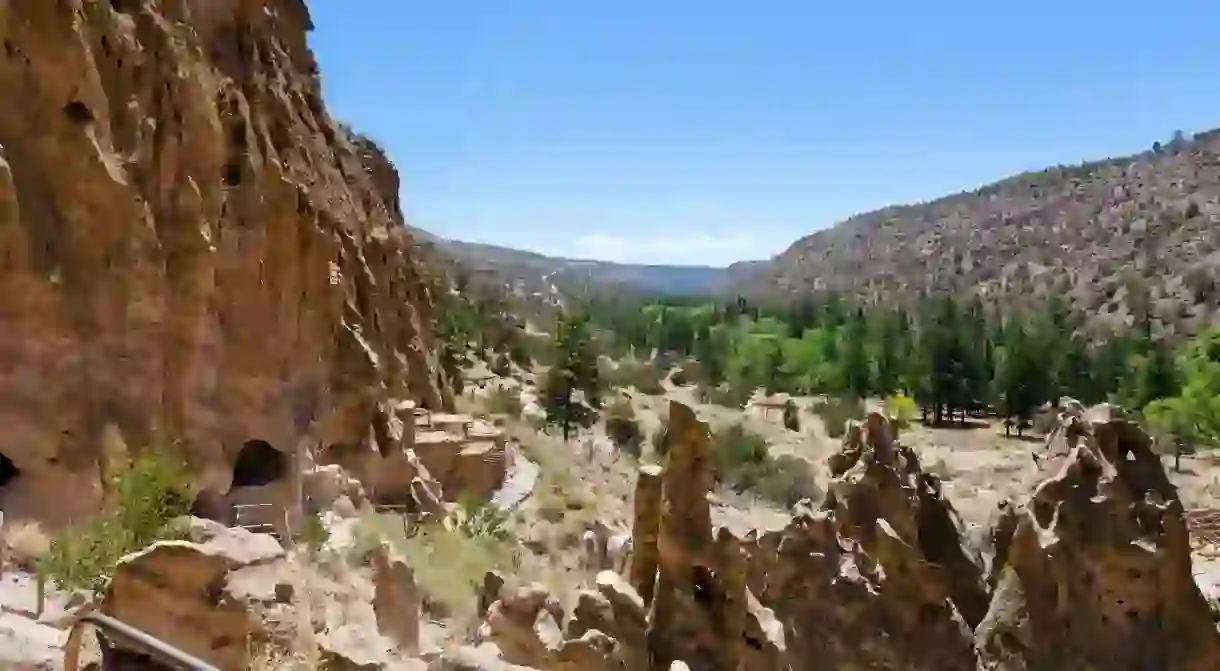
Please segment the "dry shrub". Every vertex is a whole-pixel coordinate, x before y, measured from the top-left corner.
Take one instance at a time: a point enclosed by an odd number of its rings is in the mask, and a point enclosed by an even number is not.
[[[23,570],[34,570],[40,557],[49,552],[51,545],[51,539],[36,522],[17,521],[6,524],[0,531],[0,564],[7,562]]]
[[[661,382],[664,377],[663,369],[655,363],[638,361],[629,359],[618,363],[610,379],[612,385],[621,388],[634,387],[641,393],[647,395],[662,395],[666,392]]]
[[[501,414],[513,418],[520,418],[523,412],[523,405],[520,399],[520,395],[517,391],[500,386],[496,386],[488,393],[486,401],[487,411],[493,414]]]
[[[789,454],[781,454],[771,459],[771,465],[756,482],[755,488],[761,497],[786,506],[791,506],[804,499],[817,503],[821,501],[823,492],[817,481],[814,466],[807,460],[798,456]]]
[[[830,398],[814,402],[812,411],[822,419],[828,436],[832,438],[838,438],[844,436],[847,421],[852,419],[859,420],[865,417],[865,406],[862,400],[851,398]]]
[[[819,500],[822,494],[817,484],[812,464],[804,459],[791,455],[772,456],[764,438],[747,430],[740,424],[733,424],[712,434],[712,455],[720,483],[737,491],[753,491],[761,497],[782,505],[789,506],[804,498]]]
[[[605,429],[608,436],[618,449],[629,454],[634,457],[639,457],[643,440],[643,431],[636,417],[634,408],[629,400],[625,398],[618,398],[605,409]]]

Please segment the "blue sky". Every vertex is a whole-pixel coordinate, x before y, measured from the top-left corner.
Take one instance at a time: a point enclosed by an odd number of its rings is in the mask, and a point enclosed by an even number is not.
[[[798,238],[857,212],[945,195],[1025,170],[1142,150],[1178,129],[1192,132],[1220,126],[1220,2],[1205,0],[1075,0],[878,2],[678,0],[447,0],[312,0],[315,48],[331,113],[383,144],[401,172],[403,208],[413,224],[444,236],[565,255],[644,263],[721,264],[776,254]]]

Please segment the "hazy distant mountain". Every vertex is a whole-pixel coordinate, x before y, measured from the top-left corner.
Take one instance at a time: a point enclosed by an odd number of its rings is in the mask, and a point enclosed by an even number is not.
[[[419,236],[445,251],[470,272],[479,275],[492,276],[507,285],[519,287],[528,292],[556,292],[569,295],[615,289],[658,295],[701,295],[718,293],[726,288],[730,280],[729,269],[703,266],[625,264],[594,260],[552,257],[532,252],[491,245],[443,239],[430,234],[417,232]]]

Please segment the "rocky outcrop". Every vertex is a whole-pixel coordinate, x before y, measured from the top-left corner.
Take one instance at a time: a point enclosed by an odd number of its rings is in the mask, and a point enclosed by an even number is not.
[[[373,567],[374,598],[373,606],[379,631],[394,642],[400,651],[409,655],[417,654],[420,646],[420,631],[422,619],[422,602],[419,590],[415,583],[414,573],[404,560],[383,545],[374,556]]]
[[[264,623],[254,613],[246,594],[238,586],[242,581],[241,572],[256,572],[261,567],[283,560],[284,551],[273,537],[237,529],[227,529],[216,523],[194,519],[190,531],[191,540],[159,542],[123,560],[107,590],[102,603],[103,612],[223,669],[249,668],[252,648],[267,638]],[[273,589],[268,596],[274,602],[276,595]]]
[[[1049,441],[1051,456],[1044,466],[1046,477],[1026,502],[1012,513],[1013,523],[1007,524],[1003,557],[997,555],[996,590],[987,615],[975,634],[982,670],[1013,671],[1040,669],[1069,669],[1082,671],[1155,669],[1190,671],[1220,668],[1220,639],[1207,604],[1192,577],[1189,540],[1181,503],[1147,435],[1104,405],[1085,413],[1071,408]]]
[[[637,483],[634,537],[636,547],[627,580],[607,571],[598,575],[596,589],[581,592],[568,618],[543,587],[524,588],[492,605],[482,634],[505,661],[545,669],[667,669],[684,663],[692,668],[770,670],[828,668],[1028,671],[1034,669],[1216,669],[1220,640],[1203,599],[1194,585],[1180,503],[1144,433],[1101,407],[1088,416],[1072,405],[1051,446],[1046,478],[1027,503],[1002,505],[991,573],[967,542],[957,515],[935,476],[923,472],[914,451],[902,445],[879,413],[849,424],[842,449],[830,458],[832,479],[827,498],[817,510],[804,501],[783,530],[739,536],[713,525],[708,494],[713,484],[707,426],[676,402],[669,409],[670,452],[667,467],[643,466]],[[495,579],[486,592],[498,592],[502,583]]]
[[[754,536],[746,547],[751,557],[748,584],[763,605],[769,606],[785,632],[788,662],[795,668],[841,668],[969,670],[975,666],[968,612],[979,619],[987,604],[981,564],[963,545],[952,508],[941,496],[937,478],[922,472],[913,452],[896,441],[887,420],[875,413],[862,424],[850,422],[841,451],[831,458],[833,481],[821,510],[799,504],[789,525],[781,531]],[[959,600],[975,608],[960,608]]]
[[[0,424],[6,428],[2,451],[21,472],[2,492],[6,513],[58,523],[95,510],[101,501],[100,431],[115,424],[130,445],[180,445],[205,488],[227,492],[242,446],[261,440],[280,451],[364,443],[380,404],[406,398],[437,411],[451,404],[433,353],[431,283],[401,222],[396,173],[379,149],[333,122],[323,105],[316,63],[305,44],[310,18],[301,0],[221,0],[210,2],[66,0],[0,3],[0,207],[0,383]]]
[[[582,669],[665,670],[684,664],[696,669],[777,671],[812,668],[926,669],[971,671],[976,667],[971,626],[986,613],[987,595],[981,560],[964,545],[954,509],[941,495],[938,480],[922,472],[914,453],[897,443],[881,414],[849,427],[843,449],[832,459],[835,481],[821,511],[800,503],[786,529],[739,538],[727,528],[713,527],[709,495],[715,483],[708,426],[683,404],[670,403],[668,466],[643,466],[637,483],[632,559],[627,581],[608,571],[598,575],[597,589],[582,592],[564,629],[562,611],[543,588],[524,589],[493,604],[484,628],[485,640],[494,642],[508,662],[559,670],[579,651]]]

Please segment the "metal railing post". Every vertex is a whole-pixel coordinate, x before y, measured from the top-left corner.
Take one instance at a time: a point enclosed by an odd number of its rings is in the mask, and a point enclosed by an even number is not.
[[[71,630],[65,652],[65,671],[79,671],[79,655],[84,631],[87,626],[93,626],[115,637],[123,639],[143,652],[182,671],[220,671],[220,669],[180,649],[112,617],[91,610],[78,617]]]

